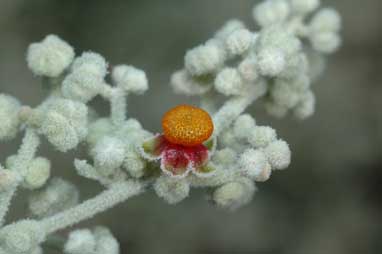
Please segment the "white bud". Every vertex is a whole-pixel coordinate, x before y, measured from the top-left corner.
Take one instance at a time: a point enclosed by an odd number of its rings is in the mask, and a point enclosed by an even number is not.
[[[127,151],[125,155],[125,159],[123,165],[126,170],[130,175],[131,176],[135,178],[139,178],[143,176],[145,172],[146,164],[146,163],[137,152],[133,151]]]
[[[50,106],[41,125],[41,131],[54,146],[60,151],[65,152],[76,147],[87,135],[87,109],[86,105],[79,102],[63,99],[55,99]]]
[[[277,137],[276,132],[273,128],[266,126],[257,126],[252,129],[252,130],[248,135],[248,140],[251,145],[257,148],[260,147],[264,147],[268,145],[272,142],[276,140]]]
[[[16,182],[17,184],[21,178],[17,173],[11,170],[6,169],[2,169],[0,164],[0,193],[6,191],[15,186],[16,186]]]
[[[233,32],[240,29],[244,29],[245,27],[245,25],[239,20],[238,20],[232,19],[234,20],[230,20],[224,24],[224,26],[216,32],[215,37],[223,41]]]
[[[225,44],[227,49],[231,55],[241,55],[245,53],[250,47],[252,43],[254,38],[252,33],[249,30],[245,29],[238,29],[240,30],[236,30],[229,35],[225,41]]]
[[[312,115],[314,115],[313,114],[315,110],[315,98],[314,94],[310,91],[306,91],[301,98],[300,102],[299,102],[294,110],[294,114],[297,118],[302,119],[304,119]]]
[[[290,12],[290,9],[287,1],[283,0],[267,0],[269,1],[264,1],[256,6],[255,7],[253,11],[253,15],[256,21],[262,26],[269,26],[273,24],[280,23],[286,20]]]
[[[162,198],[167,202],[170,204],[175,204],[181,201],[187,197],[188,197],[190,188],[189,183],[184,179],[174,179],[170,177],[164,176],[160,176],[156,181],[154,185],[154,189],[157,195]]]
[[[290,149],[288,145],[285,141],[281,140],[279,140],[272,143],[263,150],[266,155],[270,164],[271,164],[273,170],[275,170],[279,169],[279,170],[287,168],[289,166],[291,159],[291,153]]]
[[[258,53],[258,66],[259,70],[262,75],[274,77],[281,73],[284,69],[286,65],[286,61],[284,53],[280,49],[274,48],[265,48]]]
[[[223,149],[215,151],[214,155],[213,156],[213,161],[218,164],[220,164],[226,166],[235,163],[237,158],[237,153],[232,149],[227,147]]]
[[[48,159],[40,157],[33,159],[28,168],[26,176],[25,176],[23,184],[25,188],[32,189],[36,189],[41,187],[46,183],[50,176],[51,163]]]
[[[341,28],[341,18],[339,14],[335,9],[329,8],[323,8],[313,16],[309,27],[310,27],[312,33],[321,32],[338,32]]]
[[[270,92],[272,98],[277,104],[287,108],[292,108],[299,102],[300,96],[299,92],[295,89],[294,89],[290,83],[291,81],[289,80],[277,79],[272,88]]]
[[[269,164],[266,156],[262,151],[258,150],[250,149],[248,149],[241,155],[238,163],[240,167],[240,169],[245,175],[254,180],[263,182],[269,179],[271,172],[271,168],[270,164]]]
[[[323,53],[330,54],[335,52],[340,46],[342,41],[341,40],[340,36],[335,32],[323,32],[321,33],[315,33],[310,36],[311,44],[312,42],[312,47],[316,50]]]
[[[242,139],[247,138],[249,132],[250,133],[255,127],[255,121],[251,115],[247,114],[243,114],[237,118],[234,124],[233,130],[236,137]]]
[[[226,96],[243,94],[244,86],[245,85],[237,69],[227,67],[220,71],[216,77],[215,82],[215,89]]]
[[[15,223],[9,225],[1,229],[0,237],[3,243],[4,249],[9,251],[5,253],[19,254],[32,253],[45,238],[46,234],[43,228],[41,227],[39,222],[32,220],[22,220]]]
[[[148,88],[148,81],[145,72],[132,66],[124,65],[119,65],[115,67],[114,66],[112,73],[112,77],[117,86],[124,89],[125,91],[138,94],[143,94]]]
[[[252,198],[255,191],[255,187],[252,181],[244,178],[240,181],[231,182],[223,185],[215,190],[212,197],[217,206],[231,210],[234,210],[248,203]]]
[[[73,231],[70,233],[67,241],[65,244],[64,248],[64,252],[67,254],[89,254],[94,253],[94,252],[96,245],[96,240],[91,231],[87,229],[80,229],[82,230],[77,230]]]
[[[72,47],[67,43],[55,35],[48,35],[44,40],[38,43],[34,43],[29,46],[27,53],[27,60],[28,66],[32,71],[35,75],[53,77],[57,77],[70,65],[73,60],[74,56],[74,51]]]
[[[225,53],[223,47],[219,43],[214,41],[211,41],[192,49],[187,51],[184,61],[185,61],[185,67],[190,74],[194,76],[200,76],[202,75],[216,72],[223,64],[225,60]]]
[[[84,52],[81,56],[76,58],[73,63],[72,67],[72,71],[86,72],[98,77],[103,78],[105,77],[108,71],[108,65],[104,57],[97,53],[93,52]]]
[[[3,140],[7,140],[11,139],[15,137],[18,131],[19,123],[18,112],[21,106],[18,100],[11,96],[3,94],[0,94],[0,141]]]
[[[208,76],[193,77],[185,70],[179,70],[181,71],[176,71],[171,77],[170,83],[175,93],[179,94],[183,94],[191,96],[200,95],[204,94],[210,90],[212,85],[211,78],[207,75]]]
[[[320,0],[290,0],[291,4],[291,7],[296,13],[305,14],[309,13],[313,11],[318,8],[320,4]]]
[[[97,141],[101,139],[105,136],[113,131],[114,127],[112,123],[109,118],[101,118],[96,121],[90,124],[88,130],[88,134],[86,138],[86,141],[92,146],[94,146],[97,142]]]
[[[39,217],[39,218],[49,216],[61,211],[65,210],[77,204],[79,200],[79,194],[77,188],[72,184],[66,181],[58,178],[51,179],[46,188],[37,192],[32,194],[29,200],[29,208],[33,215]]]
[[[96,250],[95,254],[119,254],[120,252],[119,244],[116,239],[108,229],[104,227],[96,227],[93,231],[93,233],[96,238],[97,243]]]
[[[255,81],[259,76],[258,70],[258,65],[256,57],[257,56],[251,55],[250,56],[246,58],[239,64],[238,69],[239,72],[242,78],[248,81]]]
[[[107,136],[98,141],[91,153],[94,157],[96,167],[100,169],[102,174],[107,175],[111,173],[122,165],[125,155],[125,147],[123,142],[116,138]]]

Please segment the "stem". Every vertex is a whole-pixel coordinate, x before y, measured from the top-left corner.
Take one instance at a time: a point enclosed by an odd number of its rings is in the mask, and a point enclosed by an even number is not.
[[[82,221],[90,218],[99,213],[109,209],[133,196],[134,196],[142,192],[144,188],[144,184],[134,181],[125,181],[127,182],[117,183],[111,186],[110,189],[106,190],[99,194],[95,197],[84,202],[74,207],[62,212],[47,218],[41,220],[40,223],[45,230],[47,234],[55,232],[59,230],[73,225]]]
[[[225,102],[223,106],[217,111],[213,117],[214,127],[214,135],[217,136],[221,133],[220,132],[230,125],[241,113],[245,111],[245,109],[255,101],[258,97],[263,95],[263,90],[262,92],[263,87],[259,86],[260,87],[252,87],[246,95],[234,97]]]
[[[34,130],[29,128],[26,131],[20,147],[17,154],[17,160],[13,169],[16,173],[22,176],[26,174],[28,166],[30,162],[34,157],[38,147],[40,143],[40,139]],[[18,181],[6,191],[0,194],[0,227],[3,225],[6,215],[9,209],[10,204],[13,197],[16,192],[18,185],[21,181]]]
[[[127,114],[126,105],[127,105],[125,92],[118,88],[114,88],[110,99],[111,105],[111,118],[113,122],[116,126],[118,126],[123,123],[126,119],[126,112]]]

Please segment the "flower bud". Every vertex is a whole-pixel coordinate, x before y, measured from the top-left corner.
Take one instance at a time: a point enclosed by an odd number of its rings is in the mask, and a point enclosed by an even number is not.
[[[215,87],[217,91],[225,95],[226,96],[234,95],[238,95],[244,92],[244,83],[237,69],[227,67],[218,73],[215,80]]]
[[[86,229],[79,229],[81,230],[76,230],[71,232],[69,235],[67,242],[65,244],[64,248],[64,252],[67,254],[81,254],[94,253],[94,252],[96,245],[96,240],[93,234],[90,230]]]
[[[279,170],[287,168],[289,166],[291,159],[291,153],[290,149],[288,145],[285,141],[281,140],[277,140],[269,145],[264,150],[265,155],[267,156],[268,160],[271,165],[273,170]]]
[[[24,179],[23,185],[25,188],[32,189],[36,189],[41,187],[46,183],[50,176],[51,163],[48,159],[40,157],[39,157],[32,160],[28,167],[27,173]]]
[[[162,176],[155,181],[154,188],[156,194],[170,204],[175,204],[181,201],[185,198],[188,197],[189,193],[190,187],[188,183],[185,179],[175,179],[170,177],[164,176]]]
[[[18,131],[19,123],[18,112],[21,106],[18,100],[11,96],[3,94],[0,94],[0,141],[3,140],[7,140],[11,139],[15,137]]]
[[[132,66],[124,65],[119,65],[113,68],[112,77],[117,86],[124,89],[127,93],[128,92],[139,94],[143,94],[148,88],[148,81],[145,72]]]

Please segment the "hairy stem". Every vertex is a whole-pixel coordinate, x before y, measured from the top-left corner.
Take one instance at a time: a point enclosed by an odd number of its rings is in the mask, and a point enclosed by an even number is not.
[[[120,126],[126,119],[126,104],[127,106],[126,99],[126,94],[121,89],[115,88],[114,89],[110,98],[111,106],[111,118],[113,122],[116,126]]]
[[[107,190],[104,191],[95,197],[84,202],[74,207],[62,212],[47,218],[41,220],[40,223],[45,230],[47,234],[55,232],[59,230],[73,225],[90,218],[99,213],[105,211],[126,200],[131,197],[136,195],[140,193],[144,190],[144,184],[134,181],[125,181],[127,182],[117,183],[113,185]]]

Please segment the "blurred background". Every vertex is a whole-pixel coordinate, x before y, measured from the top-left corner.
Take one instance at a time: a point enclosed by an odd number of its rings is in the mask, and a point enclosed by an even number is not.
[[[382,253],[382,2],[378,0],[323,0],[324,6],[334,6],[343,16],[343,33],[344,45],[338,53],[330,58],[325,75],[313,86],[318,102],[316,115],[302,123],[291,118],[276,120],[266,115],[260,102],[249,109],[259,124],[275,127],[280,137],[289,142],[293,153],[292,163],[288,170],[274,173],[270,180],[258,185],[259,190],[251,204],[233,213],[220,210],[208,204],[204,192],[193,191],[189,199],[175,206],[170,206],[149,192],[79,225],[83,227],[99,224],[109,226],[121,244],[121,254],[149,253],[162,254],[244,253],[328,254]],[[112,64],[127,63],[146,70],[150,83],[150,90],[143,96],[129,97],[128,110],[131,116],[139,119],[148,130],[159,131],[161,115],[169,108],[180,102],[193,103],[191,99],[174,95],[169,88],[169,78],[172,72],[182,67],[185,50],[206,41],[228,18],[241,18],[252,29],[256,28],[251,15],[252,6],[259,1],[207,0],[180,1],[176,0],[116,0],[110,1],[88,0],[0,0],[0,92],[16,96],[26,104],[36,106],[44,95],[40,85],[41,81],[30,73],[25,62],[25,52],[29,43],[39,41],[49,33],[57,34],[75,47],[77,54],[88,49],[100,53]],[[45,144],[41,153],[53,159],[54,173],[76,183],[81,190],[82,198],[89,198],[101,190],[98,185],[74,175],[72,163],[74,154],[59,154]],[[20,191],[15,200],[8,220],[26,217],[26,193]],[[21,139],[17,139],[10,143],[0,144],[0,162],[16,151]],[[99,110],[107,111],[107,105],[97,100]]]

